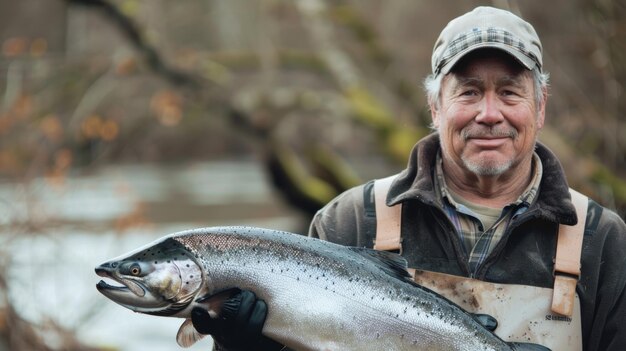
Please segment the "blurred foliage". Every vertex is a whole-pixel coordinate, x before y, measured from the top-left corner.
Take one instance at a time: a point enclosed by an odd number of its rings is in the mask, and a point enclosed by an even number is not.
[[[73,331],[63,327],[56,321],[52,319],[47,319],[37,324],[35,324],[23,318],[19,313],[18,307],[11,304],[7,293],[8,289],[7,269],[8,265],[4,261],[8,255],[3,255],[4,259],[0,259],[0,350],[13,350],[18,351],[25,350],[50,351],[61,350],[84,351],[105,351],[105,349],[86,346],[77,339]],[[51,344],[49,340],[55,340]]]
[[[3,98],[0,113],[0,175],[26,180],[42,176],[59,183],[67,173],[114,162],[162,162],[242,156],[258,150],[257,156],[287,200],[310,215],[332,197],[367,178],[385,175],[401,168],[414,142],[428,133],[429,115],[419,80],[429,72],[430,47],[440,28],[452,17],[473,7],[481,2],[451,2],[446,6],[425,9],[426,5],[400,1],[388,5],[380,1],[302,1],[260,0],[256,2],[205,0],[175,6],[165,1],[115,0],[58,0],[51,8],[65,7],[56,14],[63,26],[41,27],[41,36],[21,35],[18,29],[4,35],[2,45]],[[543,39],[548,70],[552,72],[553,87],[548,110],[548,126],[541,138],[562,158],[573,186],[580,188],[622,214],[626,213],[625,178],[626,149],[623,94],[626,68],[624,5],[616,1],[558,1],[554,5],[569,16],[570,22],[560,24],[543,14],[539,2],[493,1],[496,6],[507,7],[532,21]],[[65,32],[65,41],[55,41],[45,31]],[[328,157],[311,157],[323,147]],[[345,176],[347,168],[357,168],[349,178]],[[367,159],[383,163],[369,167]],[[26,11],[26,6],[13,5],[17,10]]]

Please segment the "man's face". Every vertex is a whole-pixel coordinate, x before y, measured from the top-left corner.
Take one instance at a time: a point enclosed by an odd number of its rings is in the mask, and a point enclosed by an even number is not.
[[[498,50],[480,50],[469,55],[456,65],[454,70],[443,78],[439,107],[431,106],[434,126],[438,129],[445,158],[444,165],[459,167],[465,172],[469,171],[477,176],[497,176],[515,171],[516,167],[523,162],[530,162],[534,148],[538,132],[543,126],[545,111],[545,103],[536,106],[532,73],[521,66],[510,56]]]

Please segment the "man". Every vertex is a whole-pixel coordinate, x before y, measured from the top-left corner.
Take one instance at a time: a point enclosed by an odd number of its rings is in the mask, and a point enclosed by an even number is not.
[[[350,189],[319,211],[312,222],[309,235],[341,244],[399,251],[415,271],[415,280],[441,293],[472,312],[490,313],[500,322],[495,332],[503,339],[538,343],[556,350],[626,350],[626,327],[621,323],[626,313],[626,225],[616,214],[574,192],[570,192],[559,161],[546,147],[536,141],[544,122],[547,93],[547,76],[543,71],[541,43],[532,26],[509,12],[488,7],[480,7],[448,23],[436,43],[432,57],[432,74],[425,80],[435,133],[417,142],[411,154],[407,168],[396,176]],[[244,310],[265,305],[253,298]],[[199,313],[194,321],[197,328],[207,324]]]

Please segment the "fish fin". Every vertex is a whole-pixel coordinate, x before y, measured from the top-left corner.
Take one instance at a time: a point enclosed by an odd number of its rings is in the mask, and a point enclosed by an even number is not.
[[[407,270],[408,265],[406,260],[401,256],[392,252],[382,251],[366,248],[350,247],[350,250],[375,263],[386,273],[402,280],[411,279],[411,276]]]
[[[191,346],[201,339],[205,337],[205,335],[199,333],[194,327],[192,323],[191,319],[186,319],[180,327],[177,334],[176,339],[178,344],[182,347],[187,348]]]
[[[507,344],[513,349],[511,350],[522,351],[550,351],[552,350],[542,345],[531,343],[522,343],[512,342]]]
[[[232,312],[233,304],[229,302],[233,296],[241,293],[241,289],[237,288],[231,288],[215,293],[211,294],[207,294],[195,300],[196,303],[207,304],[207,310],[212,319],[225,313]]]

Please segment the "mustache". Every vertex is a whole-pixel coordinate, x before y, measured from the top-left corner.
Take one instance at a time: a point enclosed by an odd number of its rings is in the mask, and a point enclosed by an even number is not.
[[[497,138],[508,137],[513,139],[517,138],[518,134],[516,130],[511,128],[487,127],[481,127],[471,126],[466,128],[461,131],[461,136],[465,141],[472,138]]]

